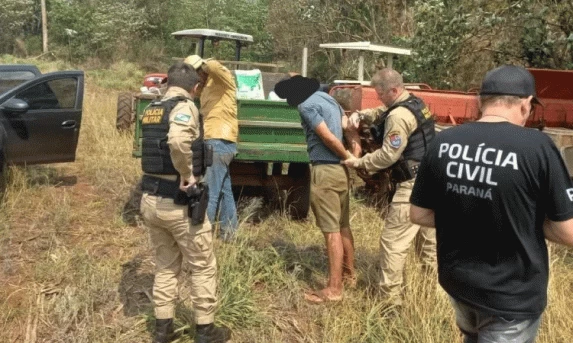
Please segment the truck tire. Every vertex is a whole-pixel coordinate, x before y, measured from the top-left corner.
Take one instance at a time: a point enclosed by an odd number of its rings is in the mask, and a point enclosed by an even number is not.
[[[133,102],[131,93],[121,93],[118,95],[117,108],[116,127],[118,131],[124,131],[129,130],[135,118],[133,108],[132,109]]]
[[[293,181],[291,189],[286,189],[287,195],[285,205],[287,211],[291,219],[296,220],[305,220],[308,216],[310,205],[310,168],[308,164],[304,163],[294,163],[290,165],[288,174]]]

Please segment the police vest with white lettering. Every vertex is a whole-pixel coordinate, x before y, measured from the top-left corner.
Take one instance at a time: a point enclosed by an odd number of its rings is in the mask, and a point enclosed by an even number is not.
[[[167,135],[169,131],[169,115],[178,102],[188,100],[184,97],[175,97],[170,99],[162,101],[153,101],[144,109],[141,123],[142,127],[142,159],[141,157],[142,168],[145,173],[168,175],[179,175],[172,162],[170,155],[170,150],[167,141]]]

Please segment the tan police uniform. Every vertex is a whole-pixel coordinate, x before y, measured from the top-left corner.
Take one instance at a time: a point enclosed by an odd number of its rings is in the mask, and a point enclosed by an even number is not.
[[[434,267],[436,260],[436,246],[435,229],[412,224],[409,215],[410,206],[409,199],[414,183],[414,179],[396,184],[396,191],[391,203],[380,238],[381,256],[381,276],[380,285],[381,289],[396,305],[401,305],[401,288],[403,281],[403,271],[408,249],[416,236],[420,232],[419,242],[421,259],[425,265]],[[407,145],[408,138],[417,128],[416,118],[409,110],[401,106],[390,111],[385,123],[383,143],[382,147],[374,152],[366,155],[359,159],[354,166],[362,168],[371,173],[386,169],[395,164],[399,159]],[[368,121],[372,122],[374,118],[384,111],[385,107],[358,112]],[[406,100],[410,94],[405,90],[394,102],[401,102]]]
[[[172,198],[144,193],[141,203],[142,217],[149,230],[150,240],[155,253],[156,270],[153,291],[154,312],[157,319],[168,319],[174,317],[175,305],[178,293],[178,278],[188,271],[190,272],[190,294],[193,305],[194,317],[197,324],[208,324],[214,322],[214,315],[217,305],[216,286],[216,260],[213,251],[211,226],[208,219],[201,225],[193,226],[187,214],[187,205],[175,205]],[[199,112],[191,100],[178,102],[169,115],[169,131],[167,140],[173,165],[184,180],[192,176],[192,161],[191,144],[199,135]],[[170,87],[163,100],[179,96],[190,98],[189,93],[180,87]],[[175,175],[151,175],[160,178],[175,180]]]

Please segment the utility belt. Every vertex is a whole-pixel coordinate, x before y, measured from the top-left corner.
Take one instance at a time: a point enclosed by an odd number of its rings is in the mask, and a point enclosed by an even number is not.
[[[189,187],[188,191],[184,192],[179,189],[179,176],[176,181],[167,180],[148,175],[144,175],[142,181],[142,188],[143,192],[154,195],[172,199],[175,205],[187,205],[188,209],[188,217],[191,218],[192,225],[198,225],[204,223],[209,198],[208,186],[205,184],[199,184]]]
[[[142,188],[143,192],[150,194],[173,199],[177,198],[179,193],[183,193],[179,189],[179,176],[176,181],[168,180],[148,175],[144,175],[142,181]]]
[[[401,183],[415,178],[418,172],[420,162],[411,160],[401,160],[396,163],[391,167],[390,176],[391,181],[395,183]]]

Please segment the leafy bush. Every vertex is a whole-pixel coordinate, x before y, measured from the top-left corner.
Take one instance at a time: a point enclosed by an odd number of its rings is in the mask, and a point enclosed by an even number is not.
[[[95,2],[74,2],[63,0],[55,0],[51,2],[50,19],[51,26],[50,31],[54,42],[62,46],[67,46],[70,58],[84,59],[88,57],[97,57],[110,60],[125,57],[131,46],[136,46],[145,36],[146,31],[150,26],[146,19],[145,9],[137,7],[135,1],[129,1],[119,2],[111,0],[102,0]]]
[[[548,1],[525,0],[506,2],[475,1],[463,0],[454,2],[450,0],[417,0],[414,5],[416,32],[410,41],[412,46],[417,48],[412,71],[414,78],[440,88],[466,88],[478,85],[485,71],[496,65],[507,63],[518,64],[529,67],[566,69],[572,66],[573,60],[570,47],[573,42],[573,20],[568,19],[573,16],[573,4],[567,3],[556,4]]]
[[[252,34],[255,42],[242,51],[242,60],[264,62],[279,62],[293,70],[300,71],[303,46],[309,49],[309,74],[325,81],[357,75],[357,53],[321,49],[318,44],[327,42],[368,41],[380,44],[391,44],[413,49],[414,55],[410,58],[398,57],[393,66],[403,73],[407,81],[427,83],[436,88],[466,89],[477,86],[484,72],[495,65],[509,62],[531,67],[573,69],[573,3],[569,1],[537,0],[500,1],[474,0],[409,0],[405,1],[349,0],[330,1],[314,0],[287,1],[281,0],[171,0],[167,1],[137,0],[116,1],[112,0],[49,0],[48,4],[49,48],[55,57],[71,62],[105,67],[120,61],[136,62],[148,72],[164,71],[172,61],[171,57],[182,57],[196,51],[189,40],[176,40],[170,34],[175,31],[194,28],[208,28]],[[39,0],[3,0],[0,15],[0,53],[14,53],[16,47],[21,54],[39,55],[41,51],[40,16]],[[222,59],[234,59],[234,44],[227,42],[206,45],[206,55]],[[365,70],[367,78],[376,68],[384,65],[375,54],[365,54]]]
[[[14,46],[16,38],[21,38],[25,35],[25,30],[33,17],[34,1],[32,0],[2,0],[2,8],[0,11],[0,53],[13,53]]]

